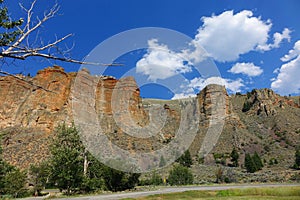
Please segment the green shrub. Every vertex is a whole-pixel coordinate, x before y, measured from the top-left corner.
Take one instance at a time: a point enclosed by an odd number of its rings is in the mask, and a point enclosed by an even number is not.
[[[175,165],[172,170],[171,170],[169,174],[168,181],[170,185],[183,185],[192,184],[193,182],[193,175],[189,168],[181,165]]]

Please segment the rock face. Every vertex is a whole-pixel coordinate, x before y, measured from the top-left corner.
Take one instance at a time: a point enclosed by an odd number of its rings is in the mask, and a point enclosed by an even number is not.
[[[44,88],[44,89],[33,86],[28,83],[12,77],[1,77],[0,80],[0,102],[0,128],[2,133],[2,137],[4,141],[4,157],[13,164],[23,167],[28,167],[30,162],[37,162],[48,156],[48,144],[52,138],[51,134],[55,126],[65,120],[69,122],[68,101],[70,90],[70,84],[73,78],[72,74],[65,73],[62,68],[58,67],[48,68],[39,72],[36,77],[22,77],[23,79],[27,79],[27,81],[40,86]]]
[[[275,111],[279,108],[284,109],[286,105],[292,107],[296,108],[300,108],[300,104],[286,97],[282,97],[273,91],[269,89],[263,89],[259,90],[255,89],[250,93],[249,91],[247,94],[247,99],[245,102],[243,110],[245,112],[250,111],[250,113],[265,116],[275,115],[277,111]]]
[[[188,134],[197,128],[195,137],[189,148],[192,155],[198,157],[205,157],[204,162],[211,165],[223,158],[222,162],[231,162],[228,156],[233,148],[239,149],[242,165],[244,153],[256,151],[267,159],[275,158],[284,166],[291,165],[295,148],[300,142],[300,97],[282,97],[268,89],[254,90],[244,95],[236,95],[228,96],[225,87],[217,85],[209,85],[200,92],[197,97],[178,100],[167,100],[141,99],[139,89],[133,77],[128,77],[118,80],[113,77],[107,76],[98,77],[90,75],[86,69],[76,73],[65,73],[62,67],[55,66],[39,71],[35,77],[25,77],[20,75],[20,79],[12,77],[0,77],[0,130],[5,159],[15,165],[26,168],[32,163],[37,163],[49,157],[49,145],[54,135],[55,126],[63,122],[70,123],[79,119],[77,113],[86,112],[81,120],[97,120],[101,128],[113,143],[130,152],[150,152],[165,147],[174,139],[183,122]],[[192,108],[187,121],[184,117],[182,110],[192,102],[196,102],[197,109]],[[150,136],[137,138],[133,134],[150,134]],[[135,133],[136,127],[140,132]],[[75,87],[78,82],[80,87]],[[200,116],[196,118],[190,116]]]
[[[55,66],[39,71],[35,77],[19,77],[28,81],[27,82],[8,76],[4,77],[0,77],[0,129],[3,141],[4,153],[4,158],[11,163],[19,166],[26,169],[30,163],[37,163],[45,159],[49,156],[49,145],[53,137],[53,131],[57,125],[63,122],[71,123],[73,120],[71,98],[72,85],[75,81],[76,73],[65,73],[62,67]],[[119,81],[112,77],[92,77],[86,70],[82,74],[86,79],[86,81],[98,82],[97,88],[96,103],[98,113],[111,120],[106,124],[106,132],[113,132],[112,127],[108,125],[112,123],[111,98],[114,87],[118,84],[119,90],[126,91],[122,94],[130,94],[130,105],[129,109],[130,113],[138,123],[146,123],[143,117],[145,114],[140,103],[141,101],[139,91],[133,78],[128,78]]]

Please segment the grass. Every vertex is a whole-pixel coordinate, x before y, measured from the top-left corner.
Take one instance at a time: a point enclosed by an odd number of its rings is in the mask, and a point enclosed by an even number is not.
[[[262,199],[277,200],[300,200],[300,186],[296,186],[292,187],[260,188],[234,189],[217,191],[189,191],[177,193],[161,194],[157,195],[153,195],[145,197],[135,198],[137,199],[128,198],[123,200],[220,200],[232,200],[230,199],[237,200],[258,200]]]

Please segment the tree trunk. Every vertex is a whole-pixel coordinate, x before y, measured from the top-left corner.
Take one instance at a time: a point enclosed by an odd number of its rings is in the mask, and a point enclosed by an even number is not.
[[[88,164],[87,152],[85,149],[84,156],[84,165],[83,168],[84,166],[83,174],[85,178],[87,176]]]

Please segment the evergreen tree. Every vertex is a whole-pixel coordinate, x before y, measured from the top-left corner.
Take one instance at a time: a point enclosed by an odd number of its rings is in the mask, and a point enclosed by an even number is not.
[[[161,155],[159,165],[159,167],[164,167],[166,164],[166,162],[163,156],[164,155]]]
[[[263,167],[263,163],[260,157],[257,153],[258,152],[255,152],[252,158],[255,165],[255,167],[256,171],[261,170]]]
[[[182,155],[175,161],[186,167],[190,167],[192,164],[192,158],[188,149],[187,151],[185,151],[183,155]]]
[[[256,171],[256,167],[254,162],[250,154],[247,153],[245,156],[245,166],[248,172],[253,173]]]
[[[239,155],[236,149],[234,148],[231,153],[231,160],[232,162],[234,167],[238,167],[239,165],[238,161],[239,157]]]
[[[294,168],[297,169],[300,167],[300,148],[298,148],[295,153],[295,161]]]
[[[262,161],[261,160],[261,159],[257,153],[256,151],[252,157],[250,154],[246,154],[245,159],[245,166],[248,172],[253,173],[261,169],[262,169],[263,165]]]
[[[21,30],[18,29],[22,24],[24,20],[22,18],[14,21],[15,20],[11,20],[8,14],[8,10],[7,7],[3,6],[3,4],[4,0],[0,0],[0,6],[1,4],[0,13],[0,29],[2,30],[0,33],[0,46],[6,46],[15,41],[17,37],[21,34]]]

